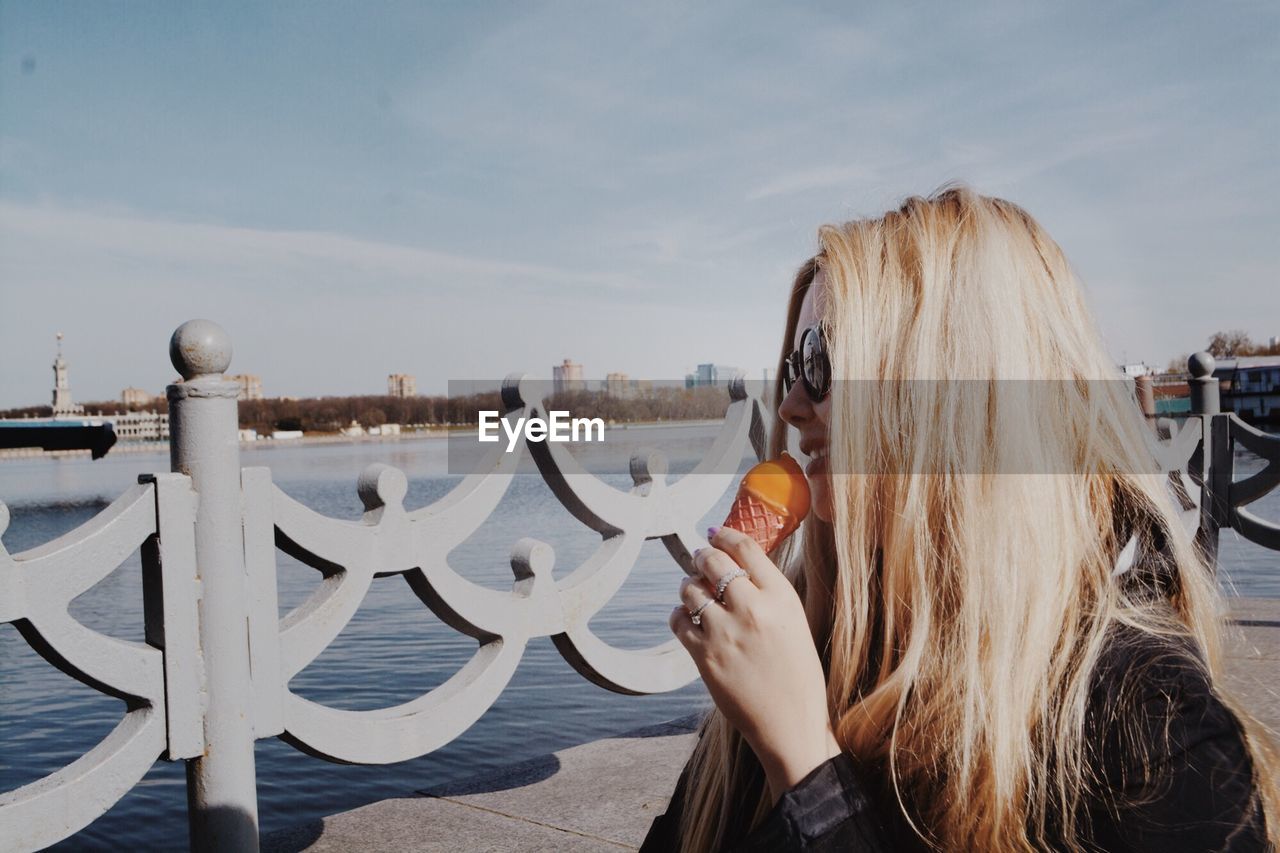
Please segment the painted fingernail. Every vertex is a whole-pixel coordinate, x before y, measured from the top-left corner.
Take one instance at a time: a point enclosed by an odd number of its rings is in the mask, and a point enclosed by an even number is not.
[[[710,526],[707,531],[707,539],[713,539],[721,529],[719,526]]]

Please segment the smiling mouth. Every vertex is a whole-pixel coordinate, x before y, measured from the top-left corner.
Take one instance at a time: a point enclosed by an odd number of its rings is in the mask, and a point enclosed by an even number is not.
[[[820,469],[825,468],[828,454],[828,448],[824,447],[815,448],[808,452],[809,460],[805,467],[805,472],[807,476],[811,476]]]

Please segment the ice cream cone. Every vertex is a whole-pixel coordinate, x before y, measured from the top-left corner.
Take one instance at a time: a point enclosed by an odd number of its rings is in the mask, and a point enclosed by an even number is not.
[[[796,461],[785,452],[778,460],[759,463],[749,471],[740,484],[737,495],[723,526],[733,528],[750,536],[767,552],[796,530],[809,510],[810,498],[807,480]]]

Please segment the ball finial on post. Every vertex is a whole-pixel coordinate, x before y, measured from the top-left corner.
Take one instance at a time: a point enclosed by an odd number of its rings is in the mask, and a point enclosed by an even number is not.
[[[1188,359],[1188,368],[1191,375],[1196,378],[1203,378],[1211,375],[1216,367],[1216,362],[1213,356],[1209,352],[1203,351],[1192,354]]]
[[[1216,367],[1216,361],[1210,353],[1201,350],[1188,358],[1188,368],[1191,376],[1188,382],[1191,412],[1194,414],[1209,415],[1219,414],[1220,410],[1219,384],[1213,373]]]
[[[198,376],[223,374],[231,364],[232,346],[230,336],[220,325],[210,320],[194,319],[184,323],[174,332],[170,342],[169,352],[172,364],[185,380],[190,380]]]

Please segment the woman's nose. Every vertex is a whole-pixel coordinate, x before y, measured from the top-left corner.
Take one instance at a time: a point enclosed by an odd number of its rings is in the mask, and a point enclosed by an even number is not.
[[[802,381],[795,381],[785,396],[778,411],[780,416],[784,422],[793,427],[798,427],[812,419],[814,413],[812,403],[804,389]]]

